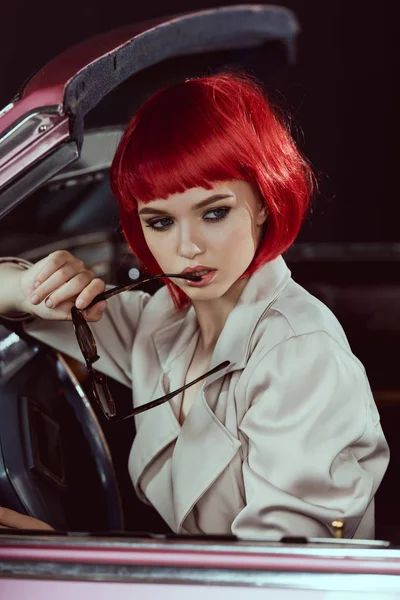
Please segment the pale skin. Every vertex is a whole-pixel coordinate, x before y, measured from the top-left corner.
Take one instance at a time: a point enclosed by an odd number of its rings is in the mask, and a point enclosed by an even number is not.
[[[163,272],[179,273],[187,267],[201,265],[217,270],[214,279],[209,285],[199,288],[192,287],[183,280],[174,280],[189,297],[193,305],[199,325],[199,336],[197,345],[186,375],[186,381],[192,380],[207,370],[214,348],[228,316],[238,300],[247,282],[247,278],[239,279],[251,263],[262,236],[263,226],[267,218],[266,208],[251,185],[243,181],[217,182],[211,189],[193,188],[182,193],[170,195],[167,199],[156,199],[145,204],[138,200],[138,211],[146,243]],[[25,312],[50,320],[71,320],[70,311],[74,304],[83,310],[94,297],[105,289],[105,283],[69,252],[59,251],[49,255],[27,270],[21,270],[14,265],[0,264],[0,276],[2,283],[0,294],[0,313]],[[7,509],[0,508],[0,527],[52,529],[46,524]],[[93,322],[100,320],[107,303],[102,301],[83,313],[87,320]],[[194,385],[189,394],[183,397],[180,420],[183,421],[198,390]],[[165,211],[161,215],[154,211]]]

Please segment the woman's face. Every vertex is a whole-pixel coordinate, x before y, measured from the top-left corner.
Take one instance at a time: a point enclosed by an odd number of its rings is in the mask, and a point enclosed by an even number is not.
[[[182,193],[170,195],[167,199],[157,199],[148,203],[138,202],[138,211],[145,239],[150,250],[164,273],[181,273],[185,268],[199,266],[216,271],[210,277],[205,277],[200,288],[184,280],[176,279],[172,280],[193,300],[212,300],[223,296],[237,281],[252,261],[262,235],[263,225],[266,219],[266,209],[251,185],[243,181],[216,183],[211,190],[202,188],[192,188]]]

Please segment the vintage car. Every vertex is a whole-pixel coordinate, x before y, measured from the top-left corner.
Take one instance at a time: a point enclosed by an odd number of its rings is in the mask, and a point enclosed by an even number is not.
[[[153,510],[141,504],[135,496],[127,471],[127,456],[135,433],[132,419],[116,424],[105,421],[92,400],[82,367],[71,359],[29,338],[18,323],[0,319],[0,504],[51,523],[56,533],[0,530],[0,597],[25,597],[17,582],[28,577],[32,595],[84,593],[85,587],[73,587],[80,581],[129,582],[142,598],[157,581],[157,593],[178,596],[190,585],[193,593],[201,593],[196,583],[208,584],[210,593],[218,593],[216,586],[222,584],[233,594],[257,594],[262,586],[297,591],[353,589],[345,573],[357,573],[358,590],[400,590],[400,585],[384,576],[399,573],[394,487],[396,430],[392,410],[399,398],[396,354],[399,318],[399,281],[390,268],[400,255],[397,245],[317,244],[310,240],[296,244],[285,256],[296,280],[329,305],[342,322],[354,351],[366,366],[382,418],[394,459],[377,498],[377,537],[385,541],[310,540],[294,538],[271,542],[242,541],[231,538],[184,539],[173,535]],[[124,27],[71,48],[40,69],[0,113],[0,256],[20,256],[34,262],[57,249],[69,249],[111,285],[140,279],[140,266],[125,244],[119,226],[117,207],[109,186],[108,171],[125,122],[146,97],[160,87],[191,76],[231,66],[248,68],[267,79],[269,59],[276,65],[294,62],[299,24],[290,9],[265,5],[236,5],[196,12]],[[111,382],[122,415],[130,411],[130,391],[117,382]],[[118,587],[119,598],[133,591]],[[363,573],[374,574],[373,587]],[[159,283],[142,288],[154,292]],[[95,587],[100,598],[105,588]]]

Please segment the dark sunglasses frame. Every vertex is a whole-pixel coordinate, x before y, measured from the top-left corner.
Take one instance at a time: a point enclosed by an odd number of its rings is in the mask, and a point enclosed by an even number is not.
[[[216,372],[228,366],[231,361],[224,361],[209,371],[178,389],[150,402],[136,408],[128,415],[120,419],[115,419],[116,413],[116,406],[108,387],[106,375],[95,370],[92,365],[100,358],[97,352],[97,346],[92,332],[85,318],[80,310],[73,306],[71,309],[71,316],[77,340],[85,361],[92,388],[93,396],[107,419],[112,419],[117,422],[123,421],[159,405],[171,399],[199,381]],[[84,310],[86,310],[90,308],[100,301],[106,300],[122,292],[131,290],[140,285],[148,281],[159,278],[174,278],[187,279],[195,281],[200,281],[201,277],[196,275],[168,274],[156,274],[129,285],[119,285],[96,296]],[[98,386],[100,386],[104,401],[102,401],[99,393]]]

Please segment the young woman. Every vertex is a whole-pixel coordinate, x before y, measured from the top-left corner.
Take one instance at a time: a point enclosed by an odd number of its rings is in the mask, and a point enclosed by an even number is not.
[[[388,450],[364,368],[352,353],[341,326],[328,308],[294,282],[281,255],[296,239],[312,190],[312,172],[298,151],[288,129],[253,81],[243,76],[221,74],[187,81],[154,94],[140,109],[130,123],[116,153],[111,172],[112,187],[119,204],[123,232],[134,253],[150,273],[178,273],[200,270],[201,282],[172,279],[152,296],[142,292],[122,293],[83,312],[92,326],[97,343],[98,369],[132,388],[135,408],[182,386],[227,360],[229,364],[172,399],[135,417],[137,432],[129,459],[129,471],[138,496],[155,507],[174,531],[192,534],[236,534],[242,537],[297,535],[328,537],[333,534],[332,521],[343,519],[345,537],[371,538],[374,534],[374,496],[388,464]],[[27,314],[26,330],[33,336],[82,360],[70,319],[73,305],[83,310],[106,286],[68,252],[56,252],[34,265],[3,258],[0,312],[18,319],[18,310]],[[23,517],[3,510],[3,526],[24,526]]]

